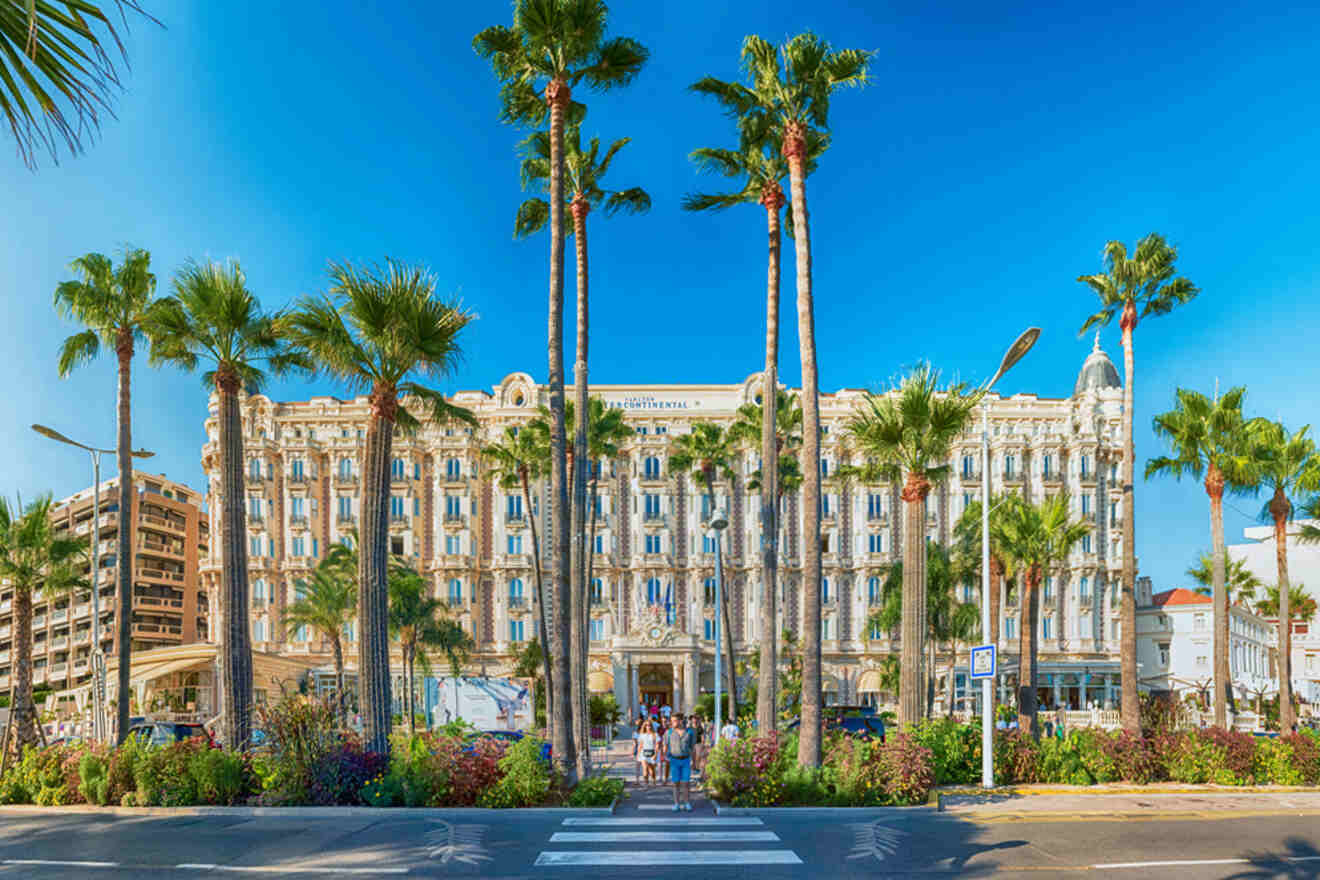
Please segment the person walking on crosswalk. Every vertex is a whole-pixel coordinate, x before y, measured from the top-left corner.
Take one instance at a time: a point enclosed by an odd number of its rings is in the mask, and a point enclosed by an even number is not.
[[[663,752],[668,758],[670,770],[669,775],[674,787],[674,800],[673,811],[691,811],[690,792],[692,755],[695,747],[695,732],[687,727],[684,716],[674,713],[671,717],[671,727],[665,734],[662,747]]]

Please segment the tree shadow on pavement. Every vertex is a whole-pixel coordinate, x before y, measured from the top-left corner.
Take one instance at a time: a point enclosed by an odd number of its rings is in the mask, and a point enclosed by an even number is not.
[[[845,862],[849,869],[882,868],[887,876],[904,876],[909,874],[950,873],[962,877],[986,876],[999,870],[1000,860],[992,854],[1028,846],[1028,841],[1019,839],[995,840],[987,826],[951,817],[926,814],[879,818],[871,822],[850,823],[854,841]]]
[[[1286,853],[1282,855],[1275,853],[1246,856],[1252,868],[1231,875],[1230,880],[1261,880],[1279,878],[1287,880],[1309,880],[1320,877],[1320,851],[1310,840],[1294,836],[1285,841]]]

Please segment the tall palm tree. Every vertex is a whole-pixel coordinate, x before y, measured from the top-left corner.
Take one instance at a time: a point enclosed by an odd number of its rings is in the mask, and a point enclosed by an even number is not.
[[[577,327],[574,373],[576,405],[578,413],[590,412],[588,395],[589,291],[587,216],[592,208],[603,206],[607,217],[623,211],[636,214],[650,210],[650,197],[641,187],[607,191],[602,184],[617,154],[631,139],[622,138],[613,142],[602,154],[600,139],[594,136],[586,147],[582,145],[580,126],[571,124],[564,135],[564,170],[568,178],[561,189],[571,215],[576,259]],[[570,671],[576,725],[582,742],[587,742],[590,726],[586,711],[587,697],[588,602],[587,491],[588,419],[578,419],[575,431],[571,510],[571,534],[575,536],[570,549],[572,607],[575,611],[570,624],[570,649],[574,658]],[[521,238],[543,229],[549,218],[549,204],[543,196],[550,196],[552,169],[550,132],[536,130],[523,141],[521,173],[523,188],[538,194],[522,203],[517,214],[515,234]],[[588,747],[577,749],[578,776],[590,775]]]
[[[1033,736],[1038,736],[1037,717],[1037,663],[1039,616],[1038,594],[1042,579],[1056,564],[1065,560],[1074,547],[1090,530],[1085,522],[1071,519],[1069,495],[1061,491],[1034,505],[1016,499],[1007,506],[1001,522],[1002,538],[1010,566],[1019,576],[1020,591],[1018,701],[1020,728],[1032,730]]]
[[[481,452],[491,469],[491,476],[503,490],[521,488],[531,533],[534,581],[539,633],[538,641],[546,675],[546,691],[547,719],[552,731],[556,714],[553,708],[557,693],[553,675],[555,668],[551,662],[547,626],[547,606],[544,593],[541,557],[536,520],[532,513],[531,481],[539,478],[546,463],[538,442],[536,430],[531,425],[520,428],[506,427],[500,440],[485,446]]]
[[[564,467],[565,430],[564,409],[563,319],[565,123],[580,123],[586,108],[571,99],[571,91],[580,84],[602,91],[631,83],[646,61],[649,53],[636,39],[606,36],[608,8],[602,0],[515,0],[512,26],[497,25],[482,30],[473,40],[474,51],[490,61],[501,86],[502,117],[507,122],[539,128],[549,122],[549,201],[550,252],[548,326],[548,388],[551,417],[551,560],[557,592],[553,605],[560,642],[556,653],[557,675],[564,683],[570,679],[569,642],[572,614],[569,586],[572,582],[568,487]],[[564,770],[577,764],[568,735],[570,720],[552,725],[558,739],[552,744],[556,763]],[[563,777],[570,786],[577,781],[571,773]],[[568,701],[561,701],[560,712],[570,711]]]
[[[688,434],[675,435],[672,440],[669,461],[671,474],[691,473],[694,483],[705,488],[711,515],[716,509],[715,489],[719,480],[728,481],[732,493],[732,484],[735,474],[733,468],[735,448],[727,430],[718,424],[707,422],[694,422]],[[723,619],[723,624],[727,672],[731,705],[736,713],[738,696],[731,622],[729,611],[727,582],[724,578],[721,558],[720,580],[727,586],[722,592],[720,613]]]
[[[820,527],[820,426],[810,231],[805,186],[812,139],[827,131],[830,96],[837,87],[864,85],[872,52],[857,50],[833,50],[828,43],[809,32],[796,35],[779,48],[755,35],[746,37],[742,51],[743,66],[752,83],[751,87],[707,77],[692,86],[693,90],[718,98],[736,118],[744,119],[743,133],[779,144],[789,170],[796,262],[798,329],[803,391],[804,433],[804,533],[812,538],[806,544],[803,562],[805,598],[802,735],[799,742],[799,762],[808,767],[821,764],[821,551],[818,538]]]
[[[171,364],[191,373],[202,361],[212,368],[202,374],[203,386],[216,394],[218,406],[218,442],[221,518],[221,613],[220,726],[222,742],[230,748],[245,748],[250,739],[253,687],[250,631],[245,494],[244,448],[239,392],[255,393],[264,385],[267,370],[277,375],[308,366],[305,358],[284,346],[279,315],[264,314],[238,263],[188,262],[173,278],[173,295],[160,301],[148,330],[151,341],[150,364]]]
[[[1014,493],[991,494],[990,525],[990,593],[989,600],[990,634],[986,636],[986,641],[998,643],[1006,566],[1003,548],[999,540],[1001,519],[1007,499],[1018,496]],[[982,577],[981,564],[982,534],[981,501],[975,500],[966,506],[953,528],[953,551],[961,569],[979,585]]]
[[[784,172],[755,186],[751,160],[747,157],[736,160],[747,165],[747,184],[739,194],[689,196],[683,206],[691,210],[716,208],[718,199],[750,196],[753,191],[760,193],[769,218],[770,234],[770,262],[767,299],[767,348],[760,403],[745,404],[738,409],[729,433],[736,443],[760,450],[761,466],[748,486],[761,494],[760,521],[762,540],[762,596],[759,628],[761,645],[757,687],[757,730],[764,732],[774,730],[777,722],[777,677],[778,523],[779,501],[783,491],[780,487],[780,456],[787,448],[794,453],[801,440],[801,410],[792,395],[777,388],[779,272],[779,210],[784,201],[778,182]],[[770,389],[774,389],[774,406],[765,405]],[[698,150],[694,155],[712,155],[718,151]],[[770,165],[768,157],[776,154],[756,151]]]
[[[117,439],[116,454],[119,474],[118,508],[126,513],[132,510],[133,500],[131,417],[131,367],[136,345],[142,342],[157,310],[155,301],[156,277],[150,270],[150,253],[143,249],[127,249],[118,268],[109,257],[94,252],[75,259],[70,267],[80,278],[58,284],[53,299],[57,312],[87,328],[65,339],[60,349],[57,372],[66,379],[74,369],[95,359],[103,346],[115,349],[118,365]],[[119,528],[117,538],[117,593],[119,609],[132,609],[133,549],[131,528]],[[118,692],[129,693],[131,665],[131,613],[122,610],[118,617]],[[119,700],[117,728],[121,744],[129,732],[129,701]]]
[[[46,152],[57,162],[60,143],[74,156],[84,151],[84,138],[95,133],[103,114],[114,115],[109,96],[121,86],[112,52],[116,50],[127,64],[127,56],[108,3],[68,0],[60,3],[30,0],[4,0],[0,5],[0,113],[17,144],[19,155],[29,168],[35,168],[36,153]],[[151,19],[134,0],[113,0],[113,7],[124,23],[129,10]]]
[[[344,670],[343,637],[345,627],[354,619],[357,605],[356,566],[344,565],[338,553],[346,548],[336,544],[307,579],[300,579],[295,584],[295,601],[288,605],[283,616],[283,622],[290,636],[305,626],[313,630],[330,642],[335,670],[337,710],[341,726],[345,726],[347,709]]]
[[[1228,712],[1233,690],[1229,661],[1229,603],[1225,579],[1226,552],[1223,523],[1223,498],[1226,488],[1239,495],[1253,490],[1250,472],[1250,440],[1242,410],[1245,388],[1236,387],[1213,400],[1198,392],[1181,388],[1176,390],[1175,409],[1154,417],[1153,426],[1156,434],[1165,438],[1172,447],[1173,455],[1153,458],[1146,463],[1145,478],[1166,473],[1180,480],[1184,474],[1201,480],[1210,499],[1212,549],[1210,559],[1212,571],[1214,632],[1213,667],[1216,682],[1213,706],[1215,726],[1228,727]]]
[[[423,384],[424,379],[440,380],[451,375],[461,356],[461,332],[476,316],[459,304],[437,297],[435,277],[427,270],[388,259],[384,265],[358,266],[346,262],[330,265],[331,288],[327,294],[304,298],[288,320],[289,338],[315,368],[340,380],[351,389],[370,392],[363,467],[361,546],[358,569],[360,637],[358,641],[359,697],[364,719],[364,745],[370,752],[388,753],[392,711],[388,632],[388,523],[392,442],[396,427],[403,432],[416,432],[422,424],[409,405],[437,424],[453,421],[475,424],[473,414],[448,402],[441,393]]]
[[[88,543],[84,537],[61,537],[54,529],[51,518],[52,497],[45,494],[26,506],[0,496],[0,577],[13,588],[14,668],[13,711],[19,750],[36,743],[38,735],[32,693],[32,602],[34,593],[41,589],[49,596],[86,589],[89,583],[80,575],[79,566],[85,561]],[[122,695],[120,702],[127,705],[127,697]]]
[[[1229,557],[1226,550],[1221,564],[1223,588],[1229,604],[1241,604],[1256,598],[1256,592],[1263,588],[1263,583],[1247,566],[1244,559]],[[1210,552],[1201,553],[1196,564],[1186,569],[1186,574],[1198,583],[1195,592],[1202,595],[1213,596],[1215,579],[1215,566]]]
[[[1273,522],[1277,566],[1279,673],[1280,703],[1280,730],[1289,732],[1295,719],[1292,703],[1291,670],[1291,617],[1289,606],[1291,596],[1287,549],[1287,526],[1293,515],[1294,505],[1291,496],[1320,491],[1320,455],[1306,425],[1291,435],[1282,424],[1256,417],[1247,424],[1255,447],[1252,464],[1258,485],[1272,491],[1261,517]]]
[[[922,364],[900,382],[895,390],[885,395],[868,394],[860,409],[849,419],[848,432],[865,461],[868,482],[905,479],[901,496],[905,506],[903,534],[903,608],[901,642],[903,681],[900,694],[899,724],[914,724],[922,715],[923,678],[922,673],[923,640],[927,625],[925,620],[926,566],[924,546],[926,542],[925,501],[934,483],[947,478],[952,445],[967,425],[980,399],[980,392],[969,392],[965,383],[954,382],[942,390],[939,386],[939,373],[928,364]]]
[[[1164,315],[1195,297],[1200,290],[1186,277],[1175,277],[1177,250],[1158,233],[1151,233],[1140,240],[1131,256],[1123,242],[1114,240],[1106,243],[1103,254],[1104,268],[1101,273],[1079,276],[1078,281],[1087,285],[1099,300],[1100,309],[1085,320],[1079,332],[1084,333],[1094,326],[1107,326],[1115,316],[1119,316],[1124,354],[1123,454],[1122,474],[1122,557],[1120,615],[1121,714],[1123,726],[1134,734],[1140,730],[1137,661],[1135,587],[1136,577],[1134,479],[1135,448],[1133,439],[1134,375],[1133,337],[1139,318]]]

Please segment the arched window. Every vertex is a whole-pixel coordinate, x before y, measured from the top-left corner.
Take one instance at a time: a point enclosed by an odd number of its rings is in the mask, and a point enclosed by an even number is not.
[[[340,478],[346,479],[352,476],[352,462],[350,458],[345,457],[340,459],[338,468]]]
[[[653,480],[661,478],[661,470],[660,461],[658,457],[651,456],[646,458],[644,464],[644,478]]]
[[[523,598],[523,581],[519,578],[514,577],[509,584],[509,597],[512,603],[520,604]]]
[[[455,458],[451,458],[446,461],[446,477],[450,480],[457,480],[461,478],[461,463],[459,459]]]
[[[458,578],[452,578],[448,584],[448,593],[449,603],[451,606],[460,605],[462,602],[462,580]]]
[[[657,604],[663,601],[663,597],[661,587],[661,581],[657,578],[650,578],[647,582],[647,602],[652,605]]]
[[[713,606],[716,601],[716,579],[713,577],[707,577],[704,581],[704,604],[708,606]]]
[[[394,458],[391,464],[391,478],[397,480],[401,480],[405,478],[405,463],[403,459],[399,458]]]
[[[598,577],[591,579],[589,598],[589,603],[598,605],[603,603],[603,580]]]
[[[881,585],[880,580],[877,576],[873,576],[868,579],[868,604],[874,605],[879,603],[881,595]]]
[[[822,578],[822,590],[821,594],[822,598],[822,602],[827,603],[831,600],[831,596],[830,581],[828,577]]]

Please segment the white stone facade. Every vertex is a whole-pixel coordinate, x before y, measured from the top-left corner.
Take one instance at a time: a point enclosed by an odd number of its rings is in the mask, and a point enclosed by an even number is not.
[[[613,690],[621,703],[634,706],[639,692],[665,696],[685,709],[712,681],[713,551],[701,526],[704,498],[689,478],[670,475],[671,440],[701,419],[729,424],[739,406],[760,400],[759,373],[736,385],[593,385],[591,393],[624,410],[636,432],[617,461],[602,463],[591,613],[592,690]],[[478,643],[473,669],[507,674],[513,648],[536,634],[529,516],[535,516],[545,552],[544,500],[525,511],[520,493],[505,493],[488,479],[478,451],[508,427],[525,424],[547,400],[545,389],[524,373],[513,373],[489,391],[459,391],[451,400],[475,412],[479,428],[427,426],[415,437],[395,436],[390,531],[393,551],[414,560]],[[1058,687],[1108,705],[1117,699],[1118,574],[1121,564],[1119,471],[1121,394],[1112,365],[1098,347],[1088,359],[1071,398],[1045,398],[1030,394],[990,398],[991,491],[1017,486],[1032,499],[1066,489],[1078,514],[1094,523],[1093,533],[1048,580],[1041,617],[1042,695]],[[367,398],[279,402],[255,395],[242,402],[249,480],[245,504],[262,516],[249,521],[252,579],[265,597],[253,602],[254,649],[321,655],[327,646],[283,631],[278,617],[293,595],[294,584],[336,542],[356,528]],[[862,631],[885,565],[900,558],[902,516],[898,485],[858,485],[835,477],[839,465],[858,460],[844,428],[865,392],[848,389],[821,394],[823,491],[825,689],[832,702],[875,701],[880,657],[898,647]],[[745,482],[759,464],[756,451],[742,454],[734,486],[720,489],[730,514],[724,553],[736,652],[744,658],[758,648],[760,595],[758,501]],[[927,505],[929,537],[945,543],[965,505],[981,495],[979,418],[955,446],[950,480],[934,488]],[[782,625],[796,630],[801,624],[801,510],[798,497],[785,498],[780,579]],[[214,405],[203,452],[212,518],[220,514]],[[1005,602],[1001,647],[1015,654],[1017,607]],[[959,598],[980,603],[978,583]]]

